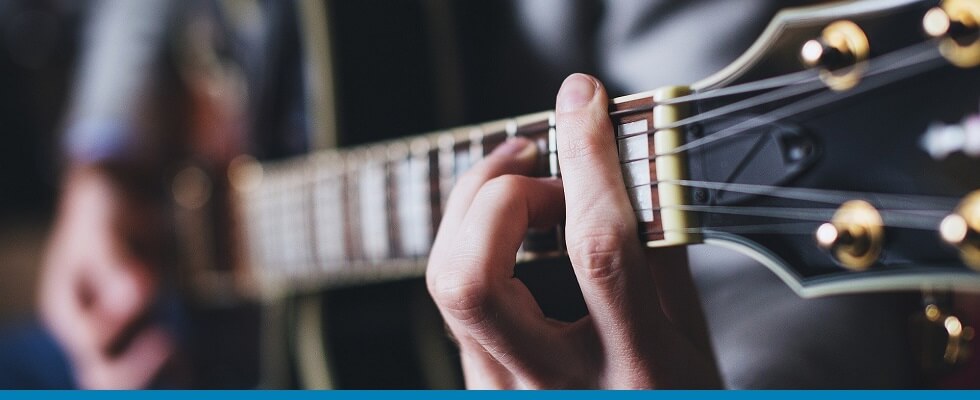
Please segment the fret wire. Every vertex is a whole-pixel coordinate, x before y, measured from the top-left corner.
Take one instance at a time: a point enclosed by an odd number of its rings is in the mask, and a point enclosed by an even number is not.
[[[485,132],[481,126],[474,126],[470,131],[470,137],[469,146],[470,152],[468,161],[470,165],[483,158],[485,151],[483,147],[483,141]]]
[[[507,138],[513,138],[517,135],[518,129],[518,123],[516,118],[512,118],[507,120],[506,124],[505,131]]]
[[[412,142],[412,156],[410,167],[413,185],[412,201],[414,209],[412,213],[413,219],[412,228],[417,234],[413,236],[413,243],[411,251],[408,256],[413,259],[427,254],[430,248],[433,237],[431,225],[432,217],[431,213],[433,208],[432,201],[439,199],[431,195],[431,190],[438,187],[433,185],[436,181],[432,180],[433,153],[431,144],[426,137]]]
[[[317,253],[320,263],[318,267],[322,277],[321,281],[328,281],[332,278],[331,273],[337,260],[338,249],[342,249],[345,244],[345,240],[337,235],[337,231],[330,227],[339,225],[339,221],[336,221],[336,214],[342,205],[338,204],[334,192],[335,179],[334,172],[337,167],[334,161],[327,158],[316,168],[317,178],[314,184],[314,201],[312,205],[314,212],[314,223],[318,239]]]
[[[426,248],[430,249],[441,221],[444,204],[443,188],[441,162],[441,157],[443,153],[440,147],[429,149],[428,156],[428,184],[429,227],[429,235],[426,239],[428,242]],[[428,251],[424,255],[420,255],[419,259],[427,255]]]
[[[406,185],[399,174],[410,156],[410,148],[405,142],[401,141],[387,143],[386,156],[383,165],[385,180],[384,190],[385,194],[385,205],[383,209],[387,221],[388,241],[388,258],[399,258],[406,253],[405,238],[401,235],[400,220],[401,214],[406,212],[402,207],[402,187]]]
[[[438,139],[439,147],[437,159],[439,179],[439,203],[438,214],[440,219],[444,212],[450,191],[454,185],[455,153],[455,139],[451,133],[444,133]],[[438,227],[438,223],[434,226]]]
[[[356,169],[358,163],[357,152],[348,154],[345,165],[344,183],[345,203],[346,212],[344,214],[347,220],[345,226],[345,230],[348,237],[347,265],[351,266],[361,260],[361,258],[359,211],[358,193],[354,185],[357,179],[358,170]]]

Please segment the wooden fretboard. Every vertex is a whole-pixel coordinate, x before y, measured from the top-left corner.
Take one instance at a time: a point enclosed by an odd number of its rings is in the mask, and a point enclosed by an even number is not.
[[[263,164],[261,183],[239,195],[245,240],[245,251],[253,275],[266,287],[287,288],[291,290],[318,289],[369,282],[420,276],[424,273],[426,259],[449,194],[459,177],[501,143],[513,136],[526,137],[538,144],[539,153],[537,176],[560,176],[553,112],[543,112],[531,115],[349,149],[317,153],[302,157]],[[646,240],[664,240],[662,221],[656,214],[660,196],[653,182],[656,178],[656,164],[647,159],[654,153],[653,93],[646,93],[617,99],[610,109],[615,128],[625,182],[643,232],[652,232]]]

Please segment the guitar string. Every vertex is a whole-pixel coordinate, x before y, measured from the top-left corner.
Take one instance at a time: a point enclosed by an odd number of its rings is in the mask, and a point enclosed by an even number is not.
[[[808,69],[778,76],[716,89],[710,89],[705,91],[658,101],[656,104],[650,104],[613,111],[609,113],[610,117],[614,118],[651,110],[657,105],[670,105],[747,93],[769,89],[773,89],[785,86],[819,80],[818,70],[813,69]]]
[[[692,101],[698,97],[694,95],[692,95],[685,98],[680,98],[672,99],[673,103],[678,103],[684,101]],[[768,80],[768,82],[764,82],[760,81],[758,87],[762,87],[767,85],[774,86],[778,82],[774,79],[772,80]],[[783,82],[784,81],[788,82],[792,80],[800,79],[799,76],[794,75],[790,74],[793,76],[781,77]],[[712,94],[718,96],[726,95],[725,91],[720,93],[705,92],[705,96],[702,96],[702,98],[707,98],[709,94]],[[679,148],[674,150],[674,152],[678,152],[683,151],[688,149],[681,149]],[[883,69],[882,71],[878,71],[877,73],[887,72],[890,69]],[[891,69],[893,70],[902,67],[900,63],[899,65]],[[751,88],[747,86],[741,89],[747,91]],[[739,91],[732,89],[729,94],[735,93]],[[800,76],[803,76],[806,71],[801,71]],[[726,184],[730,189],[732,184]],[[693,142],[688,144],[693,146]],[[913,65],[915,63],[907,63]],[[875,75],[870,73],[867,75]],[[708,140],[708,137],[703,138]],[[731,134],[739,133],[735,132]],[[883,84],[888,82],[884,82]],[[719,91],[722,89],[718,89]]]
[[[931,209],[942,210],[954,208],[959,202],[958,198],[909,194],[869,192],[778,186],[754,184],[688,180],[662,180],[649,183],[632,186],[628,188],[637,188],[647,186],[655,186],[661,183],[672,183],[682,186],[696,188],[791,199],[838,205],[846,201],[855,199],[864,200],[877,207],[886,208],[908,208],[912,206]]]
[[[832,220],[837,210],[833,208],[803,208],[781,207],[731,206],[699,206],[678,205],[655,208],[646,208],[634,211],[638,213],[657,210],[676,210],[694,212],[706,214],[719,214],[800,220],[824,222]],[[938,227],[939,223],[946,214],[935,210],[881,209],[877,211],[881,217],[883,226],[910,229],[934,230]],[[847,221],[846,217],[843,221]]]
[[[664,125],[649,130],[618,136],[616,140],[624,140],[634,136],[649,135],[653,134],[660,130],[677,128],[717,118],[762,105],[817,90],[827,89],[826,84],[820,80],[816,69],[801,70],[796,81],[789,81],[785,86],[796,84],[800,86],[791,86],[769,92],[733,103]],[[938,58],[939,53],[935,51],[935,43],[930,41],[910,46],[863,62],[863,65],[874,64],[872,69],[863,75],[866,78],[904,68],[924,60],[918,59],[924,55],[929,55]],[[698,100],[697,94],[670,99],[683,101],[663,102],[628,110],[644,111],[651,110],[654,106],[662,104],[674,104],[682,102]],[[707,91],[705,98],[720,97],[710,95],[714,91]],[[736,92],[747,92],[752,90],[737,90]]]
[[[825,85],[819,80],[816,69],[809,69],[771,78],[763,79],[738,85],[705,91],[662,101],[657,104],[674,104],[749,92],[770,88],[810,82],[817,83],[817,89],[826,89]],[[925,42],[866,61],[875,61],[881,63],[895,59],[895,63],[890,63],[878,70],[868,71],[865,76],[872,76],[893,70],[906,67],[906,64],[913,64],[919,61],[913,57],[909,57],[905,52],[920,51],[934,49],[936,45],[932,42]],[[621,115],[641,111],[649,111],[653,106],[643,106],[610,112],[611,116]],[[667,129],[679,127],[697,122],[703,121],[705,116],[698,119],[682,120],[674,122],[658,129]],[[764,104],[766,98],[773,102],[782,98],[769,97],[770,92],[762,95],[762,99],[751,98],[746,100],[756,99],[752,105]],[[506,136],[506,130],[497,132],[486,132],[483,136],[488,138],[495,135]],[[622,136],[616,140],[623,139],[641,134],[653,134],[655,130]],[[518,131],[517,136],[527,136],[537,132],[526,132]],[[798,94],[797,89],[787,92],[789,97]],[[679,148],[670,153],[665,153],[660,155],[667,155],[685,150]],[[811,86],[807,85],[807,90],[803,92],[813,90]],[[932,56],[939,58],[939,53],[935,52]],[[722,115],[708,114],[715,118]],[[391,159],[387,161],[400,161],[397,159]],[[734,103],[726,107],[732,106],[739,103]],[[638,161],[639,159],[622,162]],[[735,112],[745,107],[739,107]],[[710,135],[701,139],[708,139]],[[269,165],[276,163],[263,163]]]
[[[747,131],[768,124],[776,122],[803,112],[810,111],[900,80],[926,72],[947,64],[945,60],[937,50],[920,56],[910,57],[908,65],[893,69],[888,69],[891,75],[875,76],[866,76],[862,83],[855,87],[845,91],[826,91],[803,99],[764,114],[726,128],[711,134],[648,158],[650,160],[691,150]]]
[[[814,222],[792,222],[790,223],[758,224],[756,225],[739,225],[708,227],[678,228],[654,230],[640,231],[638,235],[653,235],[669,233],[691,233],[695,234],[710,233],[760,234],[786,234],[813,235],[818,224]]]
[[[817,83],[816,89],[825,88],[825,84],[820,81],[819,71],[815,68],[789,73],[782,75],[721,88],[713,89],[658,101],[654,104],[649,104],[610,112],[610,117],[618,117],[651,110],[658,105],[670,105],[747,93],[768,89],[773,89],[785,86],[812,82]],[[894,51],[863,62],[868,63],[872,61],[876,64],[881,64],[887,66],[878,71],[870,71],[865,75],[871,75],[902,67],[902,62],[910,56],[905,53],[917,54],[936,47],[936,40],[929,40]],[[679,121],[660,129],[667,129],[684,125],[684,121]]]

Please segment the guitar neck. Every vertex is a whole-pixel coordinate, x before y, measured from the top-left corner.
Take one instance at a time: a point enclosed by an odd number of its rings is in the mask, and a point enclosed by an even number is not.
[[[343,150],[322,152],[287,160],[266,163],[261,166],[262,177],[260,183],[237,196],[244,236],[245,251],[252,274],[262,286],[290,290],[317,289],[421,276],[449,194],[459,177],[509,137],[526,137],[537,144],[540,153],[536,176],[560,176],[553,112],[542,112],[525,116]],[[610,114],[616,128],[625,181],[643,232],[654,232],[648,240],[664,240],[662,221],[654,217],[656,190],[649,185],[657,167],[647,159],[655,150],[647,132],[653,128],[653,94],[647,93],[617,99],[610,106]]]
[[[924,2],[902,0],[825,5],[780,13],[755,44],[730,66],[694,85],[699,92],[689,95],[685,87],[665,88],[613,100],[610,111],[625,189],[638,222],[638,237],[650,247],[708,243],[730,247],[761,261],[802,296],[887,290],[947,289],[980,291],[980,247],[977,243],[980,180],[975,175],[977,156],[968,146],[977,104],[976,46],[965,45],[976,38],[948,27],[975,23],[977,10],[963,11],[960,1]],[[231,191],[206,179],[224,172],[189,168],[174,177],[177,237],[189,272],[181,277],[196,292],[225,301],[219,294],[279,294],[421,275],[447,199],[459,177],[510,136],[530,137],[539,147],[539,176],[560,176],[554,119],[548,112],[341,151],[325,152],[262,165],[242,163],[243,175],[231,171]],[[918,33],[931,21],[956,21],[927,28],[931,40]],[[847,66],[822,56],[849,53]]]

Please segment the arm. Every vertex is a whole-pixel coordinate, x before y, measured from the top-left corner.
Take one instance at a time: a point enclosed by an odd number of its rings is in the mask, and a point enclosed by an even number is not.
[[[573,75],[566,80],[557,98],[558,148],[563,177],[562,181],[520,177],[532,169],[534,149],[529,142],[519,138],[504,144],[472,171],[454,188],[431,255],[427,277],[428,287],[453,334],[458,338],[467,386],[517,388],[586,387],[614,388],[717,387],[720,383],[695,292],[687,269],[684,249],[644,250],[636,234],[636,223],[624,187],[607,111],[608,99],[601,84],[586,75]],[[525,286],[513,276],[514,257],[528,227],[555,226],[564,219],[569,255],[590,314],[572,324],[546,319]]]
[[[173,2],[139,2],[106,0],[96,3],[88,27],[88,35],[66,124],[65,151],[69,161],[64,175],[60,203],[42,270],[38,302],[44,323],[67,353],[78,385],[83,388],[135,388],[147,386],[172,353],[173,339],[150,315],[158,290],[159,258],[154,256],[161,244],[158,201],[142,192],[157,184],[160,160],[166,157],[161,133],[164,129],[152,112],[158,108],[152,102],[161,55],[166,49],[165,29]]]

